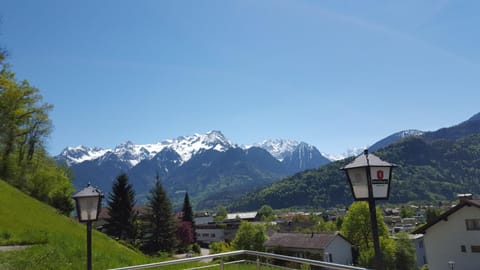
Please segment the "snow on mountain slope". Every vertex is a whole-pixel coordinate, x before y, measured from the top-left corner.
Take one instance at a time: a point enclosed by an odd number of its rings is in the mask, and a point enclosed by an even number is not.
[[[293,152],[300,143],[296,141],[292,140],[275,139],[273,140],[264,140],[263,142],[255,144],[251,146],[246,146],[247,149],[254,146],[255,147],[259,147],[264,149],[267,151],[274,157],[278,160],[281,161],[287,156]]]
[[[165,148],[170,148],[179,154],[183,162],[187,161],[195,154],[203,150],[213,149],[217,151],[225,151],[230,148],[234,147],[230,141],[226,139],[224,135],[218,131],[211,131],[204,134],[197,134],[190,136],[184,136],[154,144],[134,144],[129,141],[123,144],[117,146],[113,149],[90,148],[84,146],[72,147],[68,147],[56,158],[66,161],[69,165],[91,160],[95,160],[108,154],[113,154],[121,160],[127,163],[132,167],[136,165],[144,159],[150,159]]]
[[[76,147],[68,147],[63,150],[58,157],[62,157],[63,160],[69,165],[77,163],[81,163],[85,161],[96,159],[106,154],[109,150],[104,149],[100,148],[92,148],[80,145]]]

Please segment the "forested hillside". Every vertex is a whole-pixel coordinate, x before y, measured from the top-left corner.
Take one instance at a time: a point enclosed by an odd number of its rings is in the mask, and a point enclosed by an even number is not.
[[[480,133],[453,140],[447,139],[427,140],[422,137],[411,137],[374,153],[385,160],[398,165],[394,170],[389,203],[401,203],[420,200],[431,201],[450,199],[454,199],[457,193],[467,193],[480,194]],[[347,179],[344,172],[339,169],[352,160],[350,159],[335,162],[315,170],[306,171],[284,179],[268,187],[253,193],[248,194],[231,205],[232,209],[242,210],[257,209],[263,204],[267,204],[275,208],[300,207],[305,208],[324,208],[339,205],[348,205],[353,199],[347,183]],[[449,135],[455,132],[449,129]]]
[[[43,101],[42,96],[37,88],[30,85],[28,81],[18,79],[5,60],[5,53],[0,51],[0,178],[30,195],[55,207],[67,215],[73,208],[70,196],[73,190],[68,170],[58,166],[54,159],[49,157],[45,149],[45,143],[52,129],[52,124],[49,118],[49,113],[54,106]]]

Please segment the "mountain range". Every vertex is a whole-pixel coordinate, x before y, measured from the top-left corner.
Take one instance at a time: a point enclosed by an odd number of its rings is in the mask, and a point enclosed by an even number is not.
[[[91,182],[106,193],[110,191],[113,180],[121,173],[127,173],[136,191],[138,203],[143,203],[155,181],[159,177],[173,202],[178,207],[182,200],[184,192],[188,192],[197,210],[213,209],[220,205],[228,205],[232,208],[244,210],[256,209],[263,204],[269,204],[273,207],[311,206],[322,207],[348,203],[351,199],[344,177],[338,169],[351,159],[335,161],[330,160],[315,147],[306,143],[289,140],[268,140],[248,146],[239,146],[231,142],[219,131],[211,131],[204,134],[197,134],[190,136],[184,136],[154,144],[135,144],[127,142],[112,149],[91,148],[83,146],[68,147],[56,157],[57,162],[65,164],[70,167],[74,174],[74,183],[77,188]],[[398,202],[413,200],[427,200],[452,198],[454,191],[476,192],[475,188],[469,189],[466,183],[471,183],[467,176],[472,177],[471,171],[475,171],[472,167],[480,153],[477,147],[475,135],[480,134],[480,113],[455,126],[431,132],[412,130],[401,131],[380,140],[368,148],[372,152],[377,152],[379,156],[388,161],[403,165],[396,171],[402,178],[394,181],[398,192],[392,195],[393,201]],[[413,179],[423,179],[422,185],[426,188],[422,191],[415,189],[419,186]],[[457,168],[451,168],[451,164],[456,164]],[[455,155],[458,159],[450,159]]]
[[[263,187],[291,174],[328,164],[330,160],[321,154],[317,148],[304,142],[300,142],[289,140],[268,140],[249,146],[239,146],[232,143],[219,131],[211,131],[204,134],[197,134],[190,136],[184,136],[154,144],[135,144],[127,142],[112,149],[93,148],[84,146],[68,147],[55,157],[57,161],[70,167],[74,174],[74,183],[77,188],[85,185],[89,182],[97,186],[106,193],[110,191],[113,180],[121,173],[127,173],[136,191],[139,202],[142,202],[158,176],[174,202],[179,202],[186,190],[199,209],[215,207],[220,203],[228,203],[244,193]]]
[[[371,147],[371,151],[376,150],[375,154],[384,160],[399,165],[393,171],[389,203],[404,203],[412,201],[424,201],[433,202],[445,200],[455,200],[458,193],[470,193],[476,196],[480,195],[480,113],[457,125],[431,132],[406,131],[394,134],[380,141]],[[348,205],[352,200],[352,195],[344,172],[339,170],[354,159],[348,158],[314,169],[305,171],[285,178],[257,191],[246,194],[242,198],[231,203],[228,207],[233,210],[244,210],[257,209],[266,203],[275,209],[293,207],[314,209]]]

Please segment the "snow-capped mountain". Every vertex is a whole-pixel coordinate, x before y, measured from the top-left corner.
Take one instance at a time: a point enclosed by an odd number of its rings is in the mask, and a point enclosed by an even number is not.
[[[104,155],[109,151],[101,148],[92,148],[80,145],[76,147],[68,147],[63,150],[55,159],[60,160],[70,165],[78,163],[82,163],[82,162],[99,158]]]
[[[371,146],[369,147],[369,151],[375,151],[385,147],[391,144],[399,141],[406,138],[416,136],[422,136],[425,132],[419,130],[415,130],[411,129],[412,130],[406,130],[395,133],[377,142]]]
[[[162,142],[153,144],[134,144],[129,141],[119,145],[113,149],[91,148],[83,146],[65,148],[60,155],[56,156],[57,160],[65,161],[69,165],[81,163],[87,161],[98,160],[99,163],[103,162],[114,156],[131,167],[135,166],[143,160],[152,158],[163,150],[167,148],[176,152],[181,158],[182,163],[187,161],[195,154],[201,151],[206,150],[213,149],[217,151],[225,151],[230,148],[234,147],[228,139],[219,131],[211,131],[204,134],[197,134],[190,136],[181,136],[176,139],[166,140]]]
[[[135,144],[129,141],[119,145],[112,149],[91,148],[83,146],[66,148],[61,154],[56,157],[57,161],[68,164],[75,175],[74,184],[79,188],[89,182],[93,183],[106,193],[110,191],[114,179],[121,173],[126,173],[129,177],[135,190],[139,196],[144,198],[158,176],[171,196],[181,196],[183,191],[187,190],[194,200],[203,201],[204,208],[221,198],[225,203],[247,192],[267,185],[286,176],[308,169],[317,168],[330,162],[313,146],[303,142],[284,140],[276,140],[264,141],[256,146],[240,147],[233,144],[219,131],[211,131],[204,134],[195,134],[191,136],[184,136],[152,144]]]
[[[271,155],[280,161],[283,161],[285,157],[291,154],[297,147],[300,143],[294,140],[272,139],[274,140],[264,140],[263,142],[254,144],[254,145],[245,147],[247,148],[247,149],[254,146],[262,148],[269,152]]]
[[[288,172],[292,173],[308,169],[316,168],[330,162],[331,160],[322,155],[322,153],[314,146],[303,142],[299,142],[292,140],[275,139],[273,140],[266,140],[260,143],[245,147],[247,149],[254,147],[258,147],[267,151],[284,165]]]

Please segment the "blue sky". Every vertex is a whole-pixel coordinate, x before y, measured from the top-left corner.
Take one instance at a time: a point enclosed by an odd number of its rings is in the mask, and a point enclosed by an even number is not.
[[[26,79],[40,90],[45,100],[55,106],[50,116],[54,124],[54,130],[48,144],[49,153],[58,154],[64,147],[80,145],[112,147],[128,140],[138,143],[152,143],[184,135],[220,130],[234,143],[249,144],[272,138],[295,139],[313,144],[322,152],[339,155],[349,148],[370,145],[388,135],[406,129],[434,130],[459,123],[480,112],[480,51],[478,47],[480,43],[480,1],[316,1],[302,0],[248,1],[104,1],[0,0],[0,45],[9,51],[8,61],[19,79]]]

